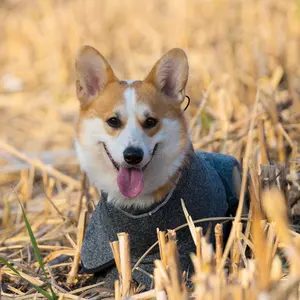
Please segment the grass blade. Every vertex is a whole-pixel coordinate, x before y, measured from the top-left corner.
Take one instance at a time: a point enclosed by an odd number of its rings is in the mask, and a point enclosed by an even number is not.
[[[38,262],[46,278],[48,279],[48,278],[43,261],[40,254],[36,240],[30,225],[23,207],[20,201],[19,201],[22,211],[22,213],[25,223],[30,239],[34,252],[36,259]],[[58,298],[54,292],[52,288],[51,284],[49,284],[49,288],[51,292],[52,296],[51,300],[52,299],[56,299]]]
[[[30,225],[23,207],[21,203],[20,204],[22,211],[23,216],[26,226],[28,232],[30,237],[31,242],[34,252],[36,258],[45,276],[47,276],[43,261],[42,260],[37,244],[36,240]]]
[[[54,295],[54,297],[40,287],[34,284],[28,280],[23,277],[22,276],[13,266],[11,263],[4,258],[0,257],[0,262],[7,266],[8,268],[24,280],[33,286],[37,291],[48,299],[51,300],[55,299],[56,295]]]

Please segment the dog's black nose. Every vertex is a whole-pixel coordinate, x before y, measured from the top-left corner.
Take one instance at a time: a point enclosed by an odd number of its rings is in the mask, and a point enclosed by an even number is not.
[[[123,154],[125,160],[128,164],[132,165],[136,165],[140,163],[143,159],[143,155],[144,155],[143,151],[141,148],[129,147],[127,148],[126,148]]]

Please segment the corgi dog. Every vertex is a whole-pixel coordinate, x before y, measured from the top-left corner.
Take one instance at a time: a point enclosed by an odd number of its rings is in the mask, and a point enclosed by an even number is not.
[[[172,49],[160,58],[144,80],[119,80],[105,58],[95,49],[89,46],[82,46],[75,61],[77,96],[80,102],[80,110],[76,133],[75,146],[80,165],[89,178],[90,183],[100,191],[102,196],[95,209],[86,230],[81,250],[81,266],[85,272],[94,274],[100,281],[104,280],[107,287],[112,288],[117,277],[117,270],[109,243],[116,239],[119,232],[127,232],[130,236],[132,262],[136,263],[144,252],[157,241],[157,228],[163,231],[176,228],[186,222],[180,199],[184,199],[186,208],[195,220],[212,217],[227,217],[235,214],[238,203],[241,179],[239,162],[233,156],[215,153],[195,152],[190,139],[188,125],[181,105],[184,100],[189,68],[186,53],[180,49]],[[180,260],[184,271],[192,270],[192,264],[189,256],[195,246],[187,227],[177,233]],[[148,257],[148,261],[139,265],[147,273],[153,272],[153,262],[161,256],[157,248]],[[136,272],[132,275],[136,281],[150,287],[152,282],[143,272]],[[228,238],[230,223],[223,226],[224,242]],[[209,223],[201,224],[204,231],[208,231]],[[213,242],[214,237],[211,231],[210,237]]]
[[[88,176],[90,183],[100,191],[104,191],[108,196],[107,200],[117,206],[128,209],[146,209],[165,198],[175,186],[179,176],[179,170],[184,166],[186,157],[190,148],[188,125],[182,110],[181,105],[185,98],[185,90],[188,78],[189,69],[187,56],[183,50],[175,48],[166,53],[155,65],[144,80],[119,80],[114,73],[108,62],[97,50],[90,46],[83,46],[78,53],[75,64],[77,96],[80,102],[80,112],[76,130],[75,147],[80,166]]]

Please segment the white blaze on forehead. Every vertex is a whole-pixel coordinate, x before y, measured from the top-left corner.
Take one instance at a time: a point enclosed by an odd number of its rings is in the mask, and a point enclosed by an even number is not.
[[[130,85],[131,84],[135,82],[137,80],[123,80]]]
[[[133,114],[134,116],[136,101],[136,93],[134,88],[130,87],[129,87],[127,88],[126,88],[124,93],[125,107],[127,111],[129,117],[131,117]]]
[[[133,118],[135,119],[135,116],[137,116],[141,118],[147,113],[150,111],[149,106],[145,104],[139,103],[137,103],[136,93],[135,88],[131,87],[127,87],[124,93],[125,107],[125,109],[127,113],[129,120],[130,118],[134,119]]]
[[[145,154],[150,152],[151,146],[146,142],[147,138],[145,134],[138,124],[136,116],[140,116],[144,115],[145,111],[147,108],[143,105],[137,103],[136,95],[136,91],[134,87],[128,87],[124,90],[124,107],[126,112],[127,118],[127,122],[125,128],[121,132],[119,136],[118,141],[122,147],[127,148],[128,146],[132,146],[142,148]]]
[[[136,111],[136,92],[134,88],[130,87],[129,87],[125,89],[124,96],[124,104],[127,116],[127,123],[124,129],[120,134],[120,140],[122,144],[126,147],[130,145],[133,146],[139,146],[139,145],[142,141],[142,136],[137,124],[135,115]]]

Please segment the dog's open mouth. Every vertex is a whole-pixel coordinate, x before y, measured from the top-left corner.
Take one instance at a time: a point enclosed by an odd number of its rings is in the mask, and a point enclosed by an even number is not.
[[[156,144],[152,152],[151,158],[147,164],[143,168],[127,167],[123,167],[118,164],[112,157],[105,144],[103,143],[104,150],[111,161],[113,165],[118,172],[117,182],[120,191],[124,197],[130,198],[134,198],[138,196],[142,191],[144,187],[144,176],[143,172],[149,164],[157,150],[158,144]]]
[[[113,165],[116,169],[117,170],[119,171],[120,170],[120,166],[112,157],[105,144],[104,142],[103,145],[103,146],[107,155],[111,161]]]

